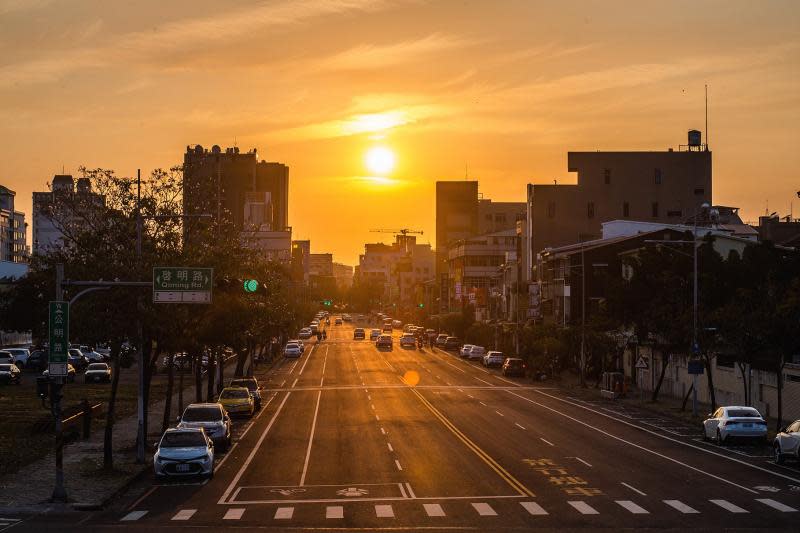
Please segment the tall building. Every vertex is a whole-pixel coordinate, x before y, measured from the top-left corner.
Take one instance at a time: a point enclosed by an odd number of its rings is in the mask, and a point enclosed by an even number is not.
[[[330,253],[311,253],[309,260],[309,275],[326,276],[333,276],[333,255]]]
[[[65,232],[79,231],[81,226],[86,224],[86,218],[91,216],[93,212],[98,213],[102,212],[101,208],[105,205],[105,199],[103,195],[93,192],[90,180],[84,177],[74,181],[72,174],[54,175],[51,186],[51,192],[33,192],[32,236],[33,240],[33,254],[43,254],[64,246],[64,240]]]
[[[260,161],[256,167],[256,189],[260,191],[265,191],[270,194],[272,202],[272,217],[271,224],[273,230],[284,230],[289,227],[288,220],[288,205],[289,167],[281,163],[275,162]]]
[[[333,275],[336,281],[337,287],[341,290],[349,289],[353,285],[354,269],[352,266],[334,262],[332,266],[333,271]]]
[[[568,152],[568,171],[577,173],[577,184],[571,185],[529,184],[527,189],[528,255],[527,265],[536,265],[536,256],[541,250],[600,238],[602,222],[621,219],[670,223],[679,223],[693,215],[703,203],[712,203],[712,157],[706,146],[700,143],[699,132],[692,130],[689,134],[689,144],[680,146],[678,152],[671,149],[661,152]]]
[[[292,281],[298,284],[308,285],[310,272],[310,240],[293,240],[291,254],[291,269]]]
[[[485,199],[481,198],[478,202],[478,221],[479,225],[478,234],[481,235],[488,233],[493,233],[515,228],[517,221],[525,219],[527,206],[526,202],[494,202],[490,199]]]
[[[25,214],[15,209],[15,192],[5,187],[0,184],[0,261],[15,263],[27,263],[28,253],[26,242],[26,231]]]

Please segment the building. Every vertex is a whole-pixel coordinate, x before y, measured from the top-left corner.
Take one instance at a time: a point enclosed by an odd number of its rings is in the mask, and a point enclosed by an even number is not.
[[[272,230],[279,231],[289,228],[288,219],[289,169],[285,164],[274,162],[260,161],[256,167],[256,190],[269,192],[272,202],[272,215],[271,224]]]
[[[5,187],[0,184],[0,261],[12,263],[27,263],[28,257],[28,251],[26,241],[27,226],[24,213],[15,210],[15,192]]]
[[[319,276],[333,276],[333,255],[330,253],[311,253],[309,260],[309,274]]]
[[[293,283],[301,284],[306,286],[309,284],[310,266],[310,240],[293,240],[291,247],[291,275]]]
[[[526,202],[495,202],[490,199],[484,199],[482,198],[478,200],[478,221],[479,225],[478,230],[478,235],[503,231],[509,229],[515,228],[517,221],[525,219],[527,206]]]
[[[333,275],[336,281],[337,287],[341,290],[346,290],[353,286],[354,270],[352,266],[334,262],[332,265]]]
[[[253,249],[259,250],[267,261],[274,261],[286,265],[290,265],[292,258],[292,231],[290,227],[289,229],[276,231],[258,230],[243,230],[241,235],[245,243]]]
[[[93,192],[90,179],[85,177],[74,180],[72,175],[63,174],[53,176],[50,192],[33,192],[33,213],[32,220],[33,254],[44,254],[65,245],[64,239],[65,235],[74,231],[80,231],[82,226],[86,224],[86,218],[91,218],[93,213],[102,215],[102,209],[106,203],[103,195]]]
[[[577,183],[564,185],[552,184],[529,184],[527,190],[527,213],[529,241],[526,246],[529,256],[529,264],[534,265],[536,256],[541,250],[600,238],[602,222],[620,219],[676,224],[682,222],[695,213],[703,203],[712,203],[712,157],[706,146],[700,143],[699,132],[691,131],[689,135],[689,145],[657,152],[568,152],[568,171],[577,173]]]
[[[759,236],[762,241],[770,241],[777,245],[789,246],[797,248],[800,247],[800,219],[794,219],[790,216],[780,218],[776,216],[763,216],[759,218],[759,224],[757,231]]]
[[[450,243],[477,235],[479,231],[478,200],[478,181],[436,181],[436,271],[437,278],[448,273],[448,260],[447,249]]]

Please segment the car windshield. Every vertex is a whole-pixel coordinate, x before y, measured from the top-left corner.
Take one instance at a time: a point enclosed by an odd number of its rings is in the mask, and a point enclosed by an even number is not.
[[[223,390],[220,395],[220,399],[243,399],[249,397],[249,392],[246,390],[242,390],[230,389],[228,390]]]
[[[92,370],[104,371],[108,369],[107,365],[103,363],[93,363],[88,366],[87,370],[91,371]]]
[[[0,364],[0,372],[10,372],[11,370],[12,365],[8,364]]]
[[[748,409],[731,409],[726,411],[729,418],[761,418],[761,415],[757,411]]]
[[[181,420],[187,422],[214,421],[218,421],[222,419],[222,413],[219,407],[213,406],[209,406],[207,407],[204,406],[200,407],[190,407],[186,409]]]
[[[207,445],[202,434],[198,431],[171,432],[165,433],[159,446],[163,448],[170,447],[203,447]]]
[[[232,387],[245,387],[249,390],[253,391],[257,389],[257,383],[252,380],[234,380],[230,383]]]

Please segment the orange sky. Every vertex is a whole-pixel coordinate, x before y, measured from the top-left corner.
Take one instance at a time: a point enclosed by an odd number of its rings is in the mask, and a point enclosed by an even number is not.
[[[43,189],[56,171],[76,172],[79,165],[110,167],[122,174],[180,163],[186,144],[257,147],[261,156],[290,165],[290,222],[297,238],[311,238],[313,252],[333,252],[335,260],[354,264],[365,242],[392,238],[368,232],[370,228],[412,227],[426,231],[421,240],[434,239],[434,182],[438,179],[462,179],[467,167],[486,198],[524,201],[526,183],[575,180],[566,171],[568,150],[661,150],[684,143],[687,129],[703,127],[703,83],[710,84],[710,145],[714,153],[714,202],[741,207],[744,219],[753,220],[767,208],[786,214],[793,199],[800,213],[800,177],[800,10],[796,1],[673,1],[380,1],[352,0],[270,1],[178,1],[0,0],[0,168],[0,183],[17,191],[18,208],[30,215],[31,191]],[[393,149],[398,163],[389,180],[369,180],[363,154],[376,143]]]

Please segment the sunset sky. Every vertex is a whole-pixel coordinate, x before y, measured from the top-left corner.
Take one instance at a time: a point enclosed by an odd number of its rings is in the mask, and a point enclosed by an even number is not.
[[[800,4],[795,1],[437,1],[310,0],[304,1],[0,0],[0,184],[17,191],[17,205],[30,219],[32,190],[43,191],[54,173],[76,173],[79,166],[112,168],[124,176],[181,163],[186,144],[257,147],[262,157],[290,165],[290,221],[296,238],[311,238],[313,252],[334,252],[334,260],[354,265],[365,241],[392,240],[368,229],[408,227],[425,230],[421,240],[434,244],[435,180],[477,178],[484,196],[495,200],[525,201],[525,183],[574,182],[565,165],[569,150],[663,150],[685,143],[687,129],[703,129],[703,85],[709,83],[709,141],[713,153],[715,203],[742,207],[743,218],[753,222],[765,210],[800,213]],[[373,178],[365,163],[366,152],[379,145],[395,155],[395,168],[384,177]]]

